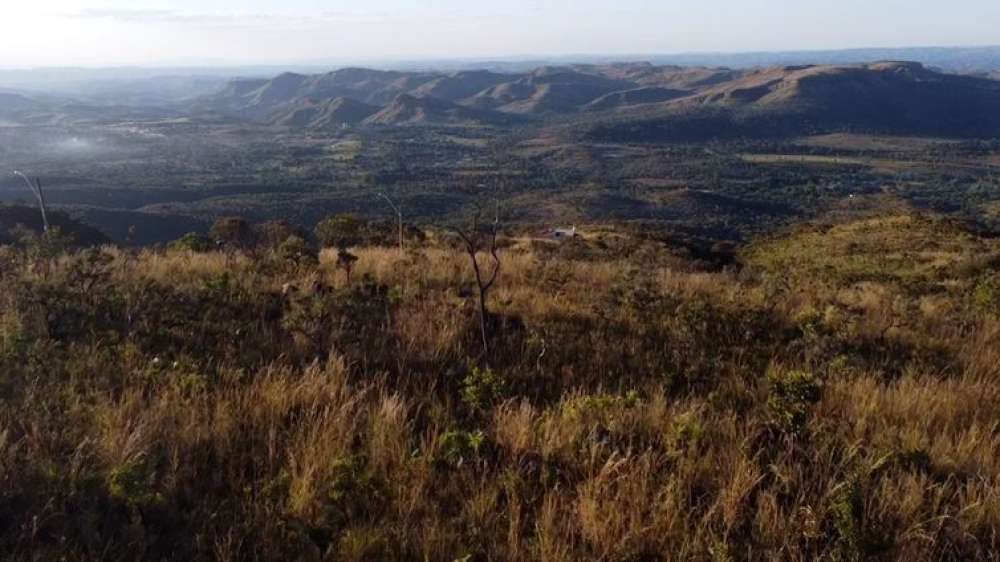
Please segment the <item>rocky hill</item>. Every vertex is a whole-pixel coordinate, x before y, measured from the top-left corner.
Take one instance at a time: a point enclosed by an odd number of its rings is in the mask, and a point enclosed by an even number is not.
[[[409,125],[432,124],[473,125],[499,125],[511,123],[513,118],[496,112],[465,107],[448,101],[431,97],[417,97],[406,94],[400,94],[389,104],[363,121],[367,125]]]
[[[339,97],[319,101],[305,100],[283,112],[278,113],[273,120],[275,124],[298,128],[334,128],[346,125],[356,125],[375,113],[379,111],[379,107],[371,105],[348,98]]]
[[[817,65],[763,69],[679,99],[617,112],[590,130],[598,137],[662,139],[725,136],[767,136],[849,130],[854,131],[951,137],[989,137],[1000,134],[1000,83],[982,78],[939,73],[910,62],[885,62],[865,65]]]
[[[449,73],[397,72],[350,68],[313,76],[291,73],[282,74],[271,80],[236,80],[216,94],[199,100],[195,107],[239,117],[297,127],[327,126],[327,119],[314,122],[314,117],[323,114],[323,108],[340,98],[384,108],[402,94],[420,99],[425,98],[445,101],[473,109],[528,116],[574,113],[583,110],[618,108],[639,103],[659,102],[696,93],[711,85],[739,74],[730,70],[663,67],[631,63],[605,66],[542,67],[526,73],[504,74],[483,70]],[[600,99],[621,92],[619,96]]]
[[[575,120],[579,129],[597,137],[688,138],[753,135],[767,136],[841,130],[954,137],[988,137],[1000,134],[1000,83],[982,76],[944,74],[911,62],[885,62],[868,64],[784,66],[752,70],[651,65],[643,63],[541,67],[527,73],[503,74],[484,70],[450,73],[384,71],[350,68],[319,75],[286,73],[267,81],[244,80],[231,83],[216,95],[198,101],[196,108],[300,129],[365,124],[444,124],[473,123],[500,126],[518,121],[501,117],[505,113],[545,124],[553,118]]]

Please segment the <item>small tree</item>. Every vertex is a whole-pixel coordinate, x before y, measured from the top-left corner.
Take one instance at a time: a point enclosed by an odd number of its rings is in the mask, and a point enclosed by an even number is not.
[[[351,282],[351,276],[355,263],[360,259],[343,248],[338,250],[336,267],[345,271],[347,285],[350,286]]]
[[[300,265],[315,265],[318,261],[318,257],[314,247],[310,243],[300,236],[291,235],[278,245],[274,252],[285,261]]]
[[[212,243],[209,238],[195,232],[190,232],[171,243],[171,247],[181,250],[185,250],[193,252],[207,252],[212,250]]]
[[[483,229],[480,224],[480,211],[476,212],[468,229],[450,228],[460,238],[470,259],[478,289],[480,329],[483,347],[484,355],[489,355],[488,331],[487,326],[488,319],[487,298],[498,277],[501,267],[501,261],[498,254],[497,239],[499,228],[499,202],[492,226]],[[492,265],[481,265],[478,256],[483,251],[488,253]]]
[[[328,217],[322,220],[315,228],[315,233],[318,240],[323,247],[332,247],[343,249],[358,244],[361,240],[365,223],[357,216],[350,214],[343,214]]]
[[[19,171],[13,171],[14,174],[23,179],[29,189],[35,196],[38,202],[43,223],[43,232],[48,232],[50,226],[47,217],[47,209],[43,191],[39,177],[33,181],[24,174]]]
[[[232,248],[243,250],[253,249],[256,244],[257,237],[256,232],[250,222],[243,218],[239,217],[223,217],[216,220],[211,229],[210,234],[211,238],[219,244]]]
[[[386,200],[395,213],[397,218],[398,238],[399,249],[401,253],[404,251],[404,241],[403,218],[401,208],[394,203],[385,193],[380,193],[379,195]]]
[[[268,249],[277,249],[291,237],[305,239],[309,236],[299,228],[285,220],[273,220],[261,223],[255,226],[255,230],[258,242]]]

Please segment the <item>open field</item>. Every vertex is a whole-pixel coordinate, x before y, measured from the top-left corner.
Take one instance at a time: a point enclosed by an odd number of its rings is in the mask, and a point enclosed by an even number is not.
[[[836,166],[864,166],[884,174],[897,174],[901,172],[910,171],[934,167],[990,173],[996,171],[1000,171],[1000,167],[992,157],[978,162],[972,161],[949,161],[905,160],[848,156],[836,156],[805,154],[742,154],[741,158],[748,162],[760,164],[796,164],[807,165],[812,164]]]

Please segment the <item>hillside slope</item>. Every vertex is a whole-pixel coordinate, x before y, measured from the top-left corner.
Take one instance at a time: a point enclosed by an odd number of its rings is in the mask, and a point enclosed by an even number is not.
[[[896,134],[954,137],[990,137],[1000,135],[1000,83],[982,78],[937,73],[915,63],[888,62],[865,65],[781,67],[760,70],[684,98],[649,107],[618,112],[591,131],[596,137],[621,138],[627,135],[649,138],[705,138],[715,136],[749,136],[790,135],[843,130]]]
[[[266,81],[237,81],[218,93],[200,100],[199,107],[259,120],[270,120],[279,112],[286,112],[295,106],[311,101],[315,103],[338,98],[347,98],[368,104],[383,105],[402,93],[409,92],[438,77],[434,74],[410,73],[353,68],[346,68],[323,74],[309,75],[286,73]]]
[[[379,108],[386,114],[369,122],[378,124],[460,121],[503,122],[481,113],[479,117],[450,108],[450,117],[433,116],[445,107],[430,101],[427,108],[387,107],[403,95],[455,104],[472,109],[529,117],[541,122],[580,119],[580,131],[597,139],[701,139],[723,136],[771,136],[807,134],[815,132],[848,131],[910,135],[977,138],[1000,136],[1000,82],[984,77],[943,74],[910,62],[884,62],[871,64],[786,66],[753,70],[668,66],[633,63],[602,65],[549,66],[518,74],[471,71],[452,73],[385,71],[349,68],[318,75],[286,73],[266,81],[235,81],[217,94],[200,100],[193,109],[215,111],[248,119],[306,128],[366,123],[368,108],[356,104],[344,109],[344,98]],[[391,117],[401,112],[427,113],[429,117]]]
[[[463,71],[450,75],[440,77],[425,83],[413,90],[412,95],[419,97],[433,97],[455,102],[473,95],[511,79],[508,75],[484,71]]]
[[[378,107],[353,100],[349,98],[339,97],[317,101],[305,100],[286,110],[277,113],[272,120],[274,124],[298,128],[322,129],[339,127],[343,125],[356,125],[380,110]]]
[[[559,67],[543,67],[515,80],[509,81],[485,90],[462,102],[472,107],[494,109],[504,112],[518,114],[537,114],[574,112],[593,100],[609,93],[633,88],[635,84],[627,81],[612,79],[597,75],[582,73]]]
[[[690,92],[659,87],[645,87],[607,94],[592,101],[583,106],[584,111],[604,111],[618,109],[630,106],[648,104],[659,103],[688,96]]]
[[[277,246],[239,244],[204,252],[209,242],[133,252],[110,247],[51,256],[4,247],[0,256],[0,554],[3,560],[462,560],[573,561],[746,559],[934,561],[992,561],[1000,520],[1000,431],[1000,244],[933,217],[906,214],[872,217],[844,224],[807,224],[751,245],[723,270],[650,231],[581,224],[580,237],[561,244],[508,233],[499,254],[502,270],[489,297],[488,351],[482,346],[469,257],[437,230],[407,248],[353,247],[353,276],[345,273],[338,250],[316,251],[298,237]]]
[[[364,120],[363,124],[388,126],[432,124],[473,125],[495,125],[513,122],[510,117],[491,111],[468,108],[440,99],[428,97],[420,98],[405,94],[401,94],[390,103]]]

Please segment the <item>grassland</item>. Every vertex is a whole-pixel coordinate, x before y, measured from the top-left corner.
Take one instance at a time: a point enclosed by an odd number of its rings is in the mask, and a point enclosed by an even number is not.
[[[480,346],[469,258],[436,232],[405,250],[360,246],[350,283],[333,250],[289,252],[287,245],[200,253],[188,249],[60,251],[44,243],[2,247],[0,264],[0,551],[7,560],[603,560],[989,560],[1000,544],[1000,240],[979,237],[940,217],[903,213],[800,226],[750,244],[728,266],[636,231],[589,227],[586,238],[556,245],[510,233],[501,252],[501,276],[489,299],[490,353]]]

